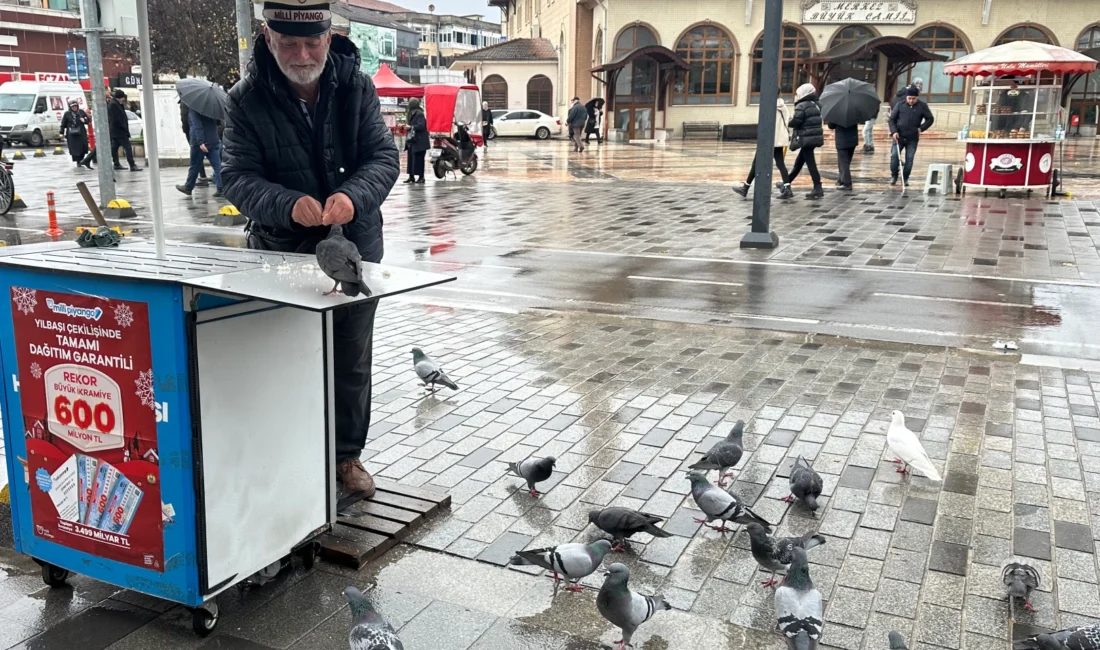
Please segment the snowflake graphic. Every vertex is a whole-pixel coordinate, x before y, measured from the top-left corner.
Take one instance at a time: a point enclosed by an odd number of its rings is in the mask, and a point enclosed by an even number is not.
[[[18,310],[24,314],[31,314],[37,304],[36,291],[37,290],[19,287],[13,287],[13,300]]]
[[[133,313],[131,308],[125,304],[119,304],[115,306],[113,311],[116,322],[120,327],[129,327],[133,322]]]
[[[42,378],[43,372],[41,366],[37,362],[33,362],[30,367],[30,371],[35,380]]]
[[[155,402],[152,370],[140,371],[139,378],[135,380],[136,390],[136,394],[140,399],[142,404],[155,409]]]

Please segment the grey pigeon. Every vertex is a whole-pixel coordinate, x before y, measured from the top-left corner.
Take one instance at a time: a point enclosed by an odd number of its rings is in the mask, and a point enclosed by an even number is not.
[[[1072,627],[1048,634],[1040,634],[1013,642],[1013,650],[1100,650],[1100,624],[1090,624],[1092,625]]]
[[[724,533],[728,530],[725,526],[725,522],[729,521],[744,524],[754,521],[770,529],[772,525],[747,507],[743,505],[731,494],[711,484],[701,472],[689,472],[687,477],[691,482],[691,493],[696,503],[704,514],[706,518],[694,518],[695,523],[703,523],[714,530]],[[723,522],[720,527],[709,524],[717,519]]]
[[[607,575],[597,597],[596,603],[599,613],[607,620],[622,630],[622,639],[614,642],[618,645],[618,650],[622,650],[627,646],[632,646],[631,638],[637,627],[649,619],[658,611],[672,609],[662,596],[644,596],[630,590],[628,584],[630,572],[626,566],[620,563],[614,563],[608,568]]]
[[[404,646],[398,638],[392,626],[381,618],[379,614],[373,609],[368,599],[356,587],[347,587],[343,593],[348,602],[352,616],[352,626],[348,637],[350,650],[404,650]]]
[[[436,361],[429,357],[419,347],[412,347],[412,352],[414,365],[414,369],[419,378],[424,382],[424,386],[428,387],[430,392],[435,392],[437,383],[453,390],[458,390],[459,388],[445,373],[441,367]]]
[[[581,579],[595,572],[600,566],[605,556],[612,548],[611,542],[601,539],[589,545],[578,543],[568,543],[553,547],[518,552],[510,559],[509,564],[520,566],[532,565],[544,568],[553,572],[555,583],[561,582],[560,574],[573,582],[565,589],[571,591],[581,591],[582,587],[577,582]]]
[[[890,650],[908,650],[907,646],[901,634],[895,631],[891,631],[888,635],[889,647]]]
[[[1014,612],[1015,602],[1017,598],[1023,599],[1027,610],[1036,611],[1029,601],[1031,592],[1039,587],[1041,579],[1039,572],[1036,568],[1030,565],[1017,562],[1006,562],[1002,566],[1002,580],[1006,587],[1010,604],[1010,620],[1015,620]]]
[[[327,238],[318,243],[316,247],[316,257],[319,268],[329,277],[334,280],[334,287],[323,295],[329,295],[339,290],[346,296],[355,297],[362,293],[369,296],[371,293],[363,278],[360,253],[354,243],[344,237],[341,225],[333,225]]]
[[[553,468],[556,461],[554,457],[549,456],[541,459],[531,458],[527,459],[519,463],[508,463],[509,469],[518,476],[526,480],[531,496],[538,498],[540,494],[535,485],[550,478],[553,472]]]
[[[793,557],[793,551],[796,547],[808,550],[827,543],[825,538],[819,534],[811,532],[799,537],[772,537],[759,523],[751,522],[746,525],[746,529],[750,538],[751,553],[761,567],[772,572],[772,577],[762,583],[763,586],[774,586],[779,583],[775,578],[776,573],[784,570],[791,564]]]
[[[643,532],[660,538],[671,537],[672,534],[659,528],[655,524],[661,522],[664,518],[621,507],[610,507],[603,510],[595,510],[589,511],[588,516],[589,521],[601,530],[612,536],[612,541],[615,545],[611,550],[622,551],[629,537],[636,533]]]
[[[782,585],[775,591],[775,605],[777,620],[777,630],[785,639],[790,650],[813,650],[817,647],[823,629],[822,604],[822,595],[814,586],[810,578],[807,558],[805,549],[796,547],[792,551],[792,561]]]
[[[690,469],[706,471],[715,469],[719,470],[718,487],[725,487],[726,470],[736,466],[743,454],[742,438],[745,424],[743,420],[738,420],[725,440],[717,443],[706,452],[700,460],[688,467]]]
[[[813,514],[818,508],[817,498],[821,495],[823,488],[823,479],[802,456],[799,456],[792,467],[789,477],[790,494],[782,500],[790,503],[797,497]]]

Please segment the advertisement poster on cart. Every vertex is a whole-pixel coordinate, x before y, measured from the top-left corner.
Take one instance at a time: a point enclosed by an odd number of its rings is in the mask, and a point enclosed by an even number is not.
[[[23,412],[27,452],[25,472],[30,493],[35,536],[84,553],[163,572],[163,535],[151,346],[147,304],[12,286],[11,302],[18,367],[19,393]]]

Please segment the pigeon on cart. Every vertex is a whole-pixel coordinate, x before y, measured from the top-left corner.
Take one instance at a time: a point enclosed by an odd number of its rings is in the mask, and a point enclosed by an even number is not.
[[[352,626],[348,635],[349,645],[349,650],[404,650],[404,646],[398,638],[392,626],[388,623],[374,610],[366,596],[355,587],[347,587],[343,593],[347,599],[352,617]]]
[[[702,459],[689,466],[689,469],[706,471],[715,469],[719,470],[718,486],[724,488],[727,470],[736,466],[743,454],[743,434],[745,424],[743,420],[738,420],[725,440],[718,442],[705,453]]]
[[[349,297],[355,297],[362,293],[368,296],[372,294],[362,275],[361,256],[356,245],[344,237],[341,225],[333,225],[327,238],[318,243],[316,247],[316,257],[319,268],[330,278],[334,280],[334,287],[323,295],[330,295],[339,291]]]
[[[648,620],[658,611],[672,609],[662,596],[644,596],[629,589],[628,582],[630,574],[628,567],[620,563],[614,563],[608,568],[607,575],[596,599],[597,608],[601,616],[622,630],[622,639],[614,642],[618,645],[618,650],[622,650],[631,644],[632,635],[641,624]]]
[[[672,534],[656,526],[664,518],[621,507],[610,507],[605,509],[589,511],[588,516],[589,521],[601,530],[612,536],[613,551],[624,551],[627,544],[627,538],[637,533],[647,533],[658,538],[671,538]]]
[[[558,546],[517,552],[509,559],[509,564],[517,566],[538,566],[553,572],[555,587],[561,580],[559,574],[572,583],[564,588],[568,591],[580,592],[582,588],[577,582],[595,572],[601,565],[605,556],[613,549],[610,541],[602,539],[591,544],[569,543]]]
[[[425,354],[420,348],[415,347],[411,349],[413,357],[414,370],[425,386],[429,388],[429,392],[435,392],[437,383],[438,384],[457,391],[460,387],[449,378],[438,363],[433,359]]]
[[[541,494],[536,488],[536,484],[545,481],[551,477],[556,459],[551,456],[539,459],[529,458],[519,463],[509,463],[508,467],[516,475],[526,480],[530,495],[537,498]]]

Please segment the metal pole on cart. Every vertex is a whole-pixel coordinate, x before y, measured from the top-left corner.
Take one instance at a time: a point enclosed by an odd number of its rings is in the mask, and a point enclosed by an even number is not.
[[[145,141],[150,179],[150,191],[153,220],[155,248],[157,258],[165,259],[164,225],[163,221],[161,187],[160,182],[155,110],[153,90],[153,81],[147,0],[138,0],[136,4],[142,81],[142,98]]]

